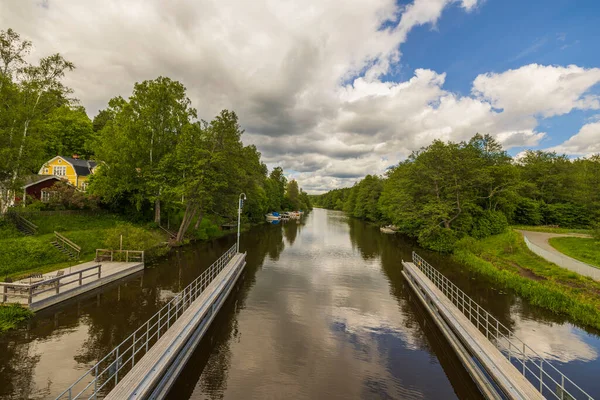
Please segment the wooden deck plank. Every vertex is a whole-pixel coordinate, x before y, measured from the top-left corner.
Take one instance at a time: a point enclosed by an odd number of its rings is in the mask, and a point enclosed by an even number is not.
[[[512,364],[449,299],[414,264],[405,262],[403,264],[406,271],[418,281],[420,286],[425,290],[438,309],[470,348],[471,352],[475,355],[500,386],[515,399],[545,399],[542,395]]]

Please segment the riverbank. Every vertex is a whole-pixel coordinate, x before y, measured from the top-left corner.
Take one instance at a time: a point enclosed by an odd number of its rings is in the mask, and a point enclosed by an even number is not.
[[[122,238],[122,249],[145,250],[147,260],[154,260],[167,254],[170,249],[168,245],[169,235],[152,223],[143,224],[130,222],[118,215],[106,213],[90,214],[58,215],[38,213],[25,216],[38,227],[38,233],[34,236],[24,236],[10,222],[0,220],[0,281],[9,279],[15,281],[32,274],[45,273],[93,260],[96,248],[120,248]],[[236,233],[236,230],[221,230],[219,226],[205,219],[197,230],[191,228],[189,234],[183,245],[198,241],[210,240]],[[13,328],[19,323],[34,315],[28,310],[16,305],[0,306],[0,332]],[[78,260],[72,260],[51,245],[55,230],[82,247],[82,251]],[[249,228],[244,226],[244,231]]]
[[[574,322],[600,329],[600,283],[559,267],[539,257],[528,250],[521,234],[514,231],[504,233],[479,240],[468,238],[460,240],[452,258],[462,263],[473,272],[489,280],[503,289],[510,289],[534,305],[542,307],[558,314],[568,315]]]

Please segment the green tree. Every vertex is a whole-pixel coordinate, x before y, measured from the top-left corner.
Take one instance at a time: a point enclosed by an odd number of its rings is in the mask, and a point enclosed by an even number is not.
[[[87,158],[92,155],[90,146],[90,142],[94,134],[91,121],[82,107],[75,107],[63,106],[53,110],[44,121],[39,124],[39,129],[43,132],[46,154],[46,158],[51,158],[57,155],[71,156],[73,154]]]
[[[295,210],[299,210],[301,205],[299,187],[297,182],[294,178],[287,183],[285,197],[287,203],[291,209]]]

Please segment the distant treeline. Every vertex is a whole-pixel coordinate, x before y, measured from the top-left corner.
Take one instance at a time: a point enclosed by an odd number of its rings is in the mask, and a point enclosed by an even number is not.
[[[541,151],[527,151],[522,157],[515,159],[508,155],[497,141],[490,136],[477,134],[468,142],[455,143],[436,140],[429,146],[413,153],[408,159],[388,171],[385,177],[369,175],[350,188],[338,189],[313,197],[313,204],[326,208],[342,210],[355,217],[375,222],[396,225],[401,232],[417,238],[422,246],[444,252],[452,251],[457,240],[465,236],[480,238],[503,232],[509,224],[526,225],[557,225],[565,227],[589,227],[600,222],[600,155],[572,160],[565,155]]]
[[[244,146],[241,140],[243,132],[235,112],[224,110],[210,121],[199,120],[182,83],[163,77],[134,84],[132,94],[126,99],[120,96],[112,98],[91,122],[85,110],[72,95],[73,91],[63,83],[63,78],[76,67],[59,54],[42,57],[36,65],[25,60],[33,44],[11,29],[0,32],[0,213],[5,212],[29,175],[36,174],[45,162],[56,155],[81,157],[98,161],[98,166],[91,178],[87,194],[99,199],[103,207],[137,220],[153,220],[157,224],[165,224],[161,220],[165,211],[173,222],[179,225],[177,240],[181,241],[188,230],[198,229],[204,217],[225,223],[236,218],[238,197],[244,191],[247,196],[243,215],[251,221],[263,220],[266,212],[273,211],[311,208],[310,200],[294,179],[288,182],[281,168],[277,167],[269,173],[255,145]],[[28,201],[29,208],[46,209],[52,204]],[[67,198],[61,198],[59,203],[68,205],[74,203]]]

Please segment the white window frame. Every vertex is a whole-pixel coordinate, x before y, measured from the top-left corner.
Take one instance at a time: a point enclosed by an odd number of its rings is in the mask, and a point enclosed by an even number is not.
[[[81,187],[82,191],[87,191],[87,190],[89,183],[86,181],[85,181],[81,183]]]
[[[49,173],[49,169],[50,168],[46,167],[44,169],[44,174],[48,174]]]
[[[50,192],[45,190],[41,190],[40,198],[42,202],[49,202],[50,200],[51,194]]]
[[[54,166],[53,169],[53,175],[58,176],[65,176],[66,178],[66,166]],[[60,170],[60,174],[59,172]]]

